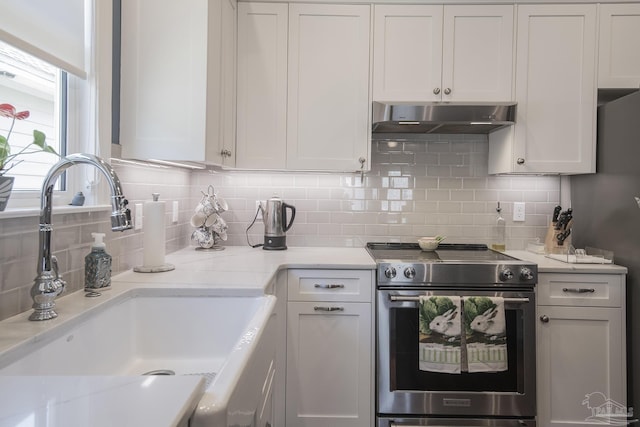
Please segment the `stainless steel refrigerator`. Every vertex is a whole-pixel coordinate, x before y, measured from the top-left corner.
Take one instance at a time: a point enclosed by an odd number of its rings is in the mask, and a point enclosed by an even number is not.
[[[636,92],[598,106],[598,133],[596,174],[571,176],[571,199],[575,220],[572,232],[574,247],[581,248],[588,246],[614,251],[615,263],[628,268],[627,285],[627,327],[628,399],[627,406],[634,407],[636,413],[640,412],[640,208],[635,198],[640,197],[640,92]]]

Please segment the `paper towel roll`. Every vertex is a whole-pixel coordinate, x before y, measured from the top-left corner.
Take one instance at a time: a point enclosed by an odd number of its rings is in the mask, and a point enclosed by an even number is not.
[[[165,201],[150,201],[144,204],[144,217],[143,226],[144,230],[143,239],[143,267],[156,267],[164,265],[165,261],[165,237],[166,233],[165,222]]]

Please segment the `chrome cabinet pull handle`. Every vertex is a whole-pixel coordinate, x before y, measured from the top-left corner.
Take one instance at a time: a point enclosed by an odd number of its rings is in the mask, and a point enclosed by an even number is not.
[[[331,312],[340,311],[344,311],[344,308],[342,307],[331,307],[315,306],[314,309],[316,311]]]
[[[345,288],[345,285],[343,284],[315,284],[314,286],[315,288],[326,289],[340,289]]]
[[[525,164],[525,159],[523,158],[518,158],[516,162],[517,162],[518,165],[522,165]]]
[[[563,292],[570,293],[594,293],[596,289],[592,288],[562,288]]]
[[[550,319],[547,315],[544,315],[540,316],[540,318],[541,322],[546,323],[548,323]]]
[[[365,157],[360,156],[358,160],[360,164],[360,182],[363,183],[364,179],[364,168],[366,161]]]
[[[434,88],[433,93],[436,95],[440,94],[440,88],[436,88],[438,87]]]
[[[450,88],[446,88],[444,91],[444,94],[447,95],[451,94],[452,90]]]

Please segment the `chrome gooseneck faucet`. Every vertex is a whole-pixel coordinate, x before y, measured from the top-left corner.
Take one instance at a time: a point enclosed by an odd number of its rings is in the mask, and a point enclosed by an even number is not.
[[[34,311],[28,320],[48,320],[58,316],[54,310],[56,297],[63,292],[66,285],[58,271],[57,258],[51,254],[51,233],[53,228],[51,224],[53,193],[53,187],[58,177],[67,169],[76,164],[87,164],[92,165],[99,169],[106,177],[111,190],[111,202],[112,206],[111,223],[113,231],[123,231],[132,228],[130,211],[127,207],[128,202],[124,197],[119,178],[110,165],[100,158],[94,155],[77,153],[64,157],[50,169],[45,178],[42,186],[39,232],[39,250],[37,270],[37,274],[30,292],[33,302]]]

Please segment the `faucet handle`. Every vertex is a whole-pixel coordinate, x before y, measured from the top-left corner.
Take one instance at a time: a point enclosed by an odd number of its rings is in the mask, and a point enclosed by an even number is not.
[[[55,272],[55,277],[54,281],[59,285],[55,286],[60,290],[57,293],[57,295],[63,293],[66,286],[66,281],[63,280],[61,275],[59,274],[59,270],[58,261],[56,256],[52,255],[51,258],[51,263],[54,274]]]
[[[128,200],[121,196],[113,198],[114,203],[114,207],[112,211],[111,218],[112,231],[122,231],[127,230],[132,228],[131,211],[126,207],[129,203]]]

